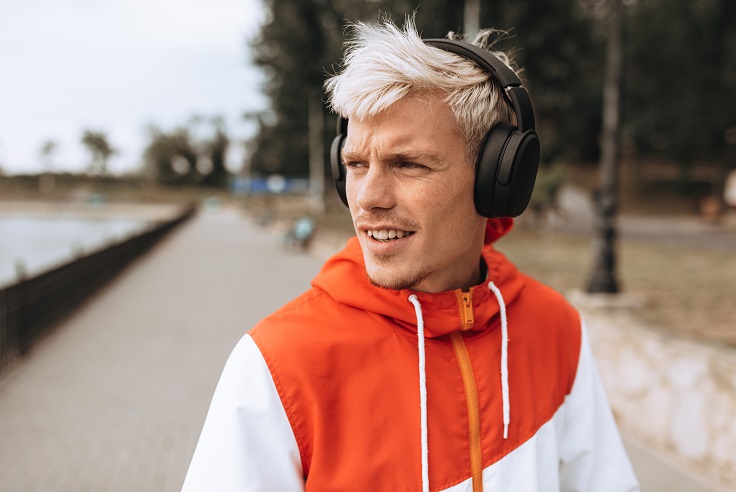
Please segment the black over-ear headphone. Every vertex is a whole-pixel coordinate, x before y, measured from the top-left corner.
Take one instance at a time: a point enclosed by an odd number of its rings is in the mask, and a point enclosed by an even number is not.
[[[535,129],[534,113],[528,94],[515,73],[491,53],[479,47],[462,41],[446,39],[426,39],[425,44],[450,52],[471,60],[490,74],[500,85],[516,115],[517,126],[500,123],[491,128],[484,139],[476,164],[474,199],[476,210],[482,216],[491,218],[520,216],[529,203],[535,182],[540,156],[540,145]],[[348,206],[345,183],[345,169],[342,164],[341,153],[348,131],[348,122],[346,118],[338,117],[337,135],[333,141],[330,154],[332,173],[337,191],[343,203]]]

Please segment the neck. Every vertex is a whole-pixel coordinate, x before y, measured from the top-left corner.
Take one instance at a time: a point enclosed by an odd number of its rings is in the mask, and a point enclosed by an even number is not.
[[[487,274],[487,269],[484,261],[481,255],[480,259],[476,259],[465,267],[460,266],[449,271],[445,271],[446,275],[438,273],[432,274],[415,285],[412,290],[419,292],[430,293],[437,293],[449,291],[460,290],[466,291],[475,286],[483,282]]]

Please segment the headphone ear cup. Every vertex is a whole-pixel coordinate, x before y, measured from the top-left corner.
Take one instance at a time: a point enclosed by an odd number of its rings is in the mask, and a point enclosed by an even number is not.
[[[496,183],[497,188],[496,199],[506,204],[505,208],[500,212],[509,217],[517,217],[523,213],[530,201],[536,178],[540,157],[540,146],[538,137],[534,130],[523,132],[516,131],[512,134],[505,149]]]
[[[330,162],[335,188],[341,200],[346,207],[348,204],[346,193],[346,179],[344,166],[342,165],[341,152],[345,139],[345,133],[339,133],[333,140],[330,152]]]
[[[499,217],[495,211],[494,202],[498,197],[494,197],[496,190],[496,178],[501,159],[508,139],[516,127],[505,123],[499,123],[489,131],[481,147],[476,164],[476,171],[474,191],[474,199],[476,210],[482,217],[493,218]]]
[[[479,155],[477,164],[474,201],[479,214],[487,218],[514,217],[521,215],[528,205],[533,189],[539,164],[540,152],[539,141],[535,130],[520,132],[512,125],[502,123],[495,126],[489,133]]]

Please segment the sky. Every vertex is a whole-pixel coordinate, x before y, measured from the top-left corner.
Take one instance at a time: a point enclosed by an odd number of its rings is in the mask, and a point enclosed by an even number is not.
[[[139,170],[150,124],[168,130],[187,123],[193,115],[225,117],[227,131],[234,140],[245,140],[254,130],[242,117],[242,113],[263,110],[268,104],[261,91],[262,73],[251,64],[248,41],[257,35],[264,13],[260,0],[25,0],[3,2],[0,6],[0,169],[7,174],[40,172],[47,168],[40,149],[49,139],[57,144],[49,165],[56,171],[83,171],[88,167],[91,157],[80,141],[84,130],[103,131],[118,152],[108,163],[111,173],[124,173]],[[237,150],[230,153],[231,167],[236,170],[243,157]]]

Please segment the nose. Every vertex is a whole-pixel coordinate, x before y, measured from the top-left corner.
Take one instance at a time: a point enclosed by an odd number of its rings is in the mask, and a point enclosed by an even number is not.
[[[348,198],[350,202],[350,191],[354,193],[356,205],[361,209],[367,211],[378,209],[390,209],[394,207],[396,203],[395,186],[394,179],[389,169],[381,165],[370,165],[364,173],[348,173],[346,185],[347,186]]]

